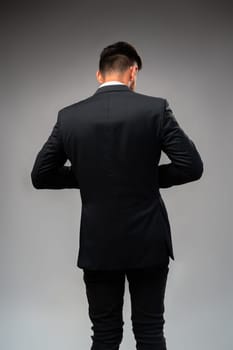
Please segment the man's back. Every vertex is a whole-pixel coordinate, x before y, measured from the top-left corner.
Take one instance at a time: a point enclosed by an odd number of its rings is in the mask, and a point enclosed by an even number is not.
[[[124,85],[115,85],[99,88],[95,94],[87,99],[64,108],[60,112],[60,127],[65,150],[73,166],[73,170],[78,178],[80,186],[80,192],[83,204],[87,204],[98,201],[100,206],[104,203],[119,203],[119,210],[123,209],[122,205],[139,200],[140,203],[154,195],[158,194],[158,171],[157,167],[161,152],[159,135],[161,118],[164,106],[164,99],[152,97],[133,92]]]
[[[134,268],[152,266],[167,261],[170,257],[174,259],[172,246],[170,226],[166,209],[159,191],[159,187],[166,187],[191,181],[200,178],[202,171],[202,161],[193,143],[178,125],[168,105],[166,99],[149,96],[134,92],[125,85],[102,86],[89,98],[61,109],[58,115],[59,135],[67,158],[71,161],[73,173],[79,184],[82,206],[80,229],[80,245],[77,265],[81,268],[105,270],[109,269]],[[161,154],[161,150],[165,151],[173,163],[158,166]]]

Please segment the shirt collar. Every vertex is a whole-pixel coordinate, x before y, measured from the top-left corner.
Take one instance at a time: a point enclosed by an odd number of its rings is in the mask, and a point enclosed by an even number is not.
[[[101,86],[100,84],[98,88],[105,86],[112,85],[120,84],[121,85],[126,85],[127,87],[127,85],[119,81],[109,81],[104,83],[101,84]]]

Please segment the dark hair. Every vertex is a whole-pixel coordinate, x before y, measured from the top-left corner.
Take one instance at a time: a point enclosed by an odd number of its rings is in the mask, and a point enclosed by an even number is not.
[[[133,46],[126,42],[122,41],[119,41],[115,43],[108,46],[103,49],[100,55],[99,68],[100,72],[104,75],[111,70],[115,71],[124,72],[125,70],[136,62],[138,66],[139,71],[142,67],[142,61],[136,50]]]

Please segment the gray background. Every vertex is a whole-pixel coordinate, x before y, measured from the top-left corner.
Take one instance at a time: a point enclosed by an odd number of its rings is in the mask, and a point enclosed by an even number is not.
[[[1,193],[0,310],[0,348],[6,350],[69,350],[90,348],[92,331],[87,311],[87,303],[81,269],[76,268],[78,247],[81,204],[79,190],[37,190],[32,187],[30,173],[37,153],[47,139],[55,122],[59,109],[93,94],[98,86],[95,76],[100,52],[107,45],[119,40],[126,40],[134,45],[142,57],[144,66],[137,79],[137,91],[149,95],[167,97],[179,123],[196,144],[204,163],[204,173],[200,181],[161,190],[170,219],[176,261],[171,262],[165,300],[165,333],[169,350],[228,350],[233,346],[232,334],[232,223],[232,125],[232,61],[232,6],[230,1],[184,1],[143,2],[129,1],[85,1],[81,4],[77,2],[17,3],[1,9],[1,126],[0,130],[1,174],[0,189]],[[131,330],[129,293],[126,280],[124,312],[124,336],[121,350],[135,349],[135,341]],[[161,164],[169,159],[163,154]]]

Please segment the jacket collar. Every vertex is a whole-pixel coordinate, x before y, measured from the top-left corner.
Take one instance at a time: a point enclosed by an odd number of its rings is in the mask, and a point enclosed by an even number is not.
[[[128,91],[129,92],[133,92],[128,86],[124,84],[125,85],[119,84],[115,84],[113,85],[109,85],[103,86],[98,88],[94,94],[95,95],[101,93],[115,91],[120,91],[124,92]]]

